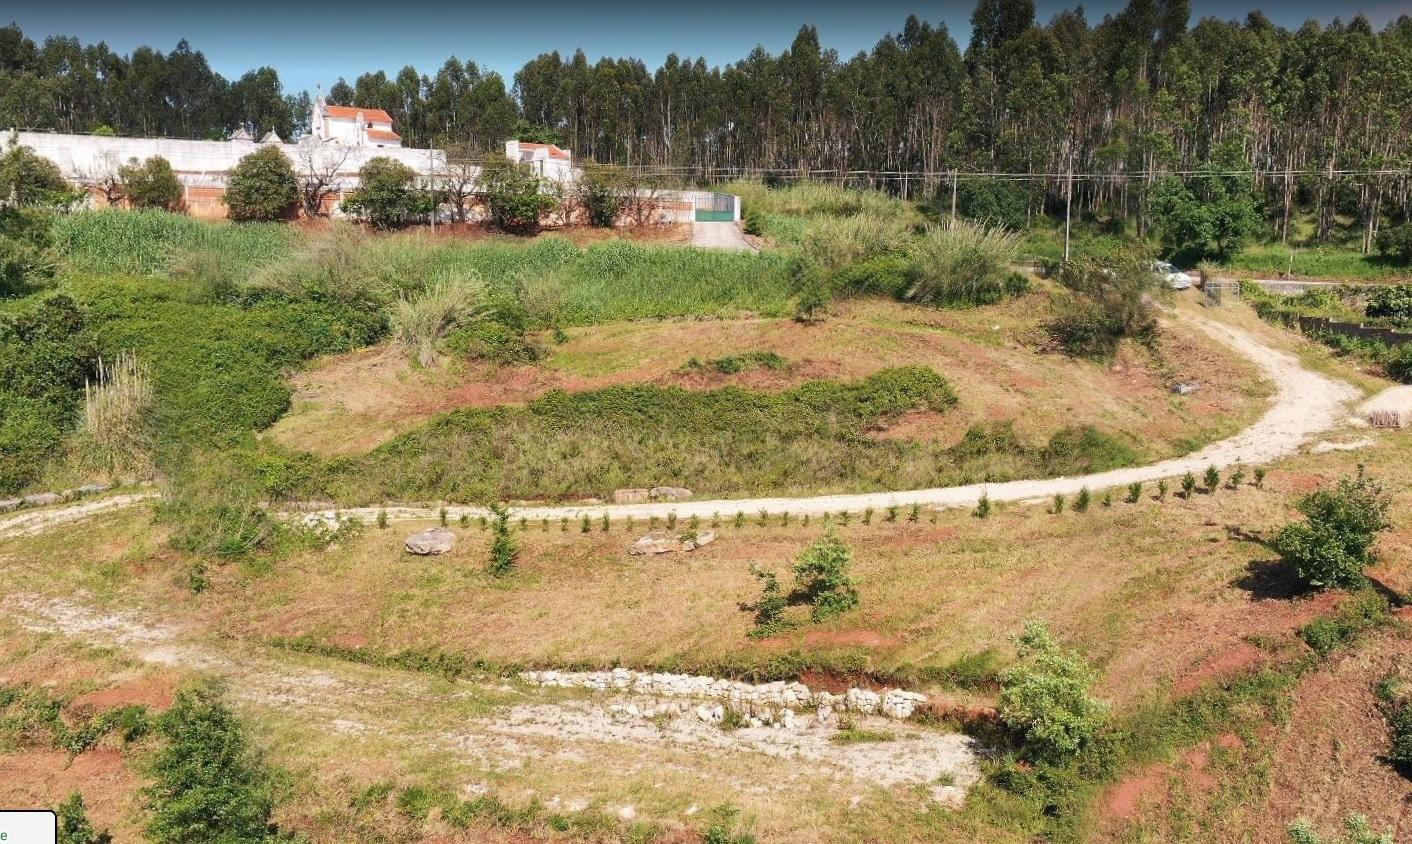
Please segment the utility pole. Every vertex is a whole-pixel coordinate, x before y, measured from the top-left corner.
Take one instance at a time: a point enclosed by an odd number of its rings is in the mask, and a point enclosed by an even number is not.
[[[1071,145],[1070,149],[1068,173],[1066,183],[1066,204],[1064,250],[1064,261],[1068,263],[1070,256],[1071,218],[1073,175],[1073,158]]]
[[[954,225],[957,213],[957,170],[953,168],[951,174],[951,182],[952,186],[950,212],[950,222]]]

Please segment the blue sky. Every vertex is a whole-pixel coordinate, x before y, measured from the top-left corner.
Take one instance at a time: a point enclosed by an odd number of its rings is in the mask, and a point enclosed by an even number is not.
[[[739,59],[758,44],[775,53],[786,47],[803,22],[818,26],[823,44],[847,55],[869,48],[886,32],[898,30],[909,14],[945,23],[964,48],[974,2],[779,0],[676,0],[672,2],[630,2],[626,0],[502,0],[498,2],[387,2],[306,0],[280,3],[258,0],[210,5],[169,0],[29,2],[7,14],[36,40],[51,34],[74,35],[87,42],[102,40],[121,53],[144,43],[167,50],[184,37],[205,54],[215,70],[230,78],[259,65],[275,66],[289,91],[330,85],[341,75],[350,81],[365,70],[385,69],[392,74],[408,63],[430,74],[451,54],[511,76],[528,58],[552,50],[570,54],[581,46],[593,61],[602,55],[640,57],[654,68],[669,52],[704,57],[714,65]],[[1242,18],[1249,7],[1260,7],[1278,23],[1295,26],[1309,18],[1349,17],[1361,9],[1379,26],[1400,14],[1412,14],[1412,0],[1375,0],[1363,3],[1249,0],[1192,0],[1193,20],[1206,15]],[[1090,22],[1122,6],[1123,2],[1086,2]],[[1072,3],[1038,1],[1041,22]]]

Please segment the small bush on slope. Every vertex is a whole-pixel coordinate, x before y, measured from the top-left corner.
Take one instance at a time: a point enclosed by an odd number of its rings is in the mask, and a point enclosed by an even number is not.
[[[1355,586],[1363,583],[1363,571],[1372,562],[1371,547],[1378,534],[1391,526],[1387,516],[1390,500],[1379,483],[1366,475],[1362,466],[1354,479],[1342,479],[1334,490],[1317,490],[1301,499],[1297,506],[1307,521],[1287,525],[1276,535],[1274,545],[1285,561],[1293,566],[1298,577],[1309,587],[1318,588]]]
[[[1064,651],[1052,638],[1044,625],[1032,621],[1017,638],[1021,662],[1005,671],[1001,676],[1000,711],[1001,720],[1021,738],[1023,754],[1031,760],[1058,764],[1077,755],[1093,742],[1107,715],[1108,705],[1091,697],[1090,690],[1095,679],[1092,671],[1077,655]]]
[[[851,551],[830,527],[823,537],[806,549],[794,566],[797,599],[810,606],[811,620],[818,622],[847,611],[858,605],[859,597],[855,582],[848,573],[852,557]]]

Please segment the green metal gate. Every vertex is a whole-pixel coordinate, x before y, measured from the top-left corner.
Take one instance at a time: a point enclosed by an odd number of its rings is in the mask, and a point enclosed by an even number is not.
[[[735,218],[734,213],[736,197],[730,194],[714,193],[698,195],[695,200],[695,222],[732,222]]]

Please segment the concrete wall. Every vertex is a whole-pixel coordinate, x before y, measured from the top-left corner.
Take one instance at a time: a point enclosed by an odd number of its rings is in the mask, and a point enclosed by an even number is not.
[[[1358,339],[1376,341],[1392,347],[1412,343],[1412,333],[1403,332],[1381,327],[1374,327],[1334,321],[1326,318],[1312,317],[1299,317],[1298,322],[1301,332],[1308,334],[1331,334]]]
[[[155,156],[167,158],[184,187],[187,212],[197,217],[225,217],[227,212],[222,198],[228,174],[242,158],[260,149],[262,145],[252,141],[200,141],[153,138],[111,137],[38,132],[19,132],[13,134],[19,144],[54,162],[68,179],[78,185],[93,188],[109,173],[133,159],[142,160]],[[337,149],[334,159],[346,152],[346,156],[337,169],[336,189],[339,196],[357,187],[358,169],[375,157],[386,157],[399,161],[422,175],[445,168],[445,154],[440,150],[346,146],[325,148],[328,154]],[[297,173],[300,168],[299,146],[295,144],[273,144],[290,159]]]

